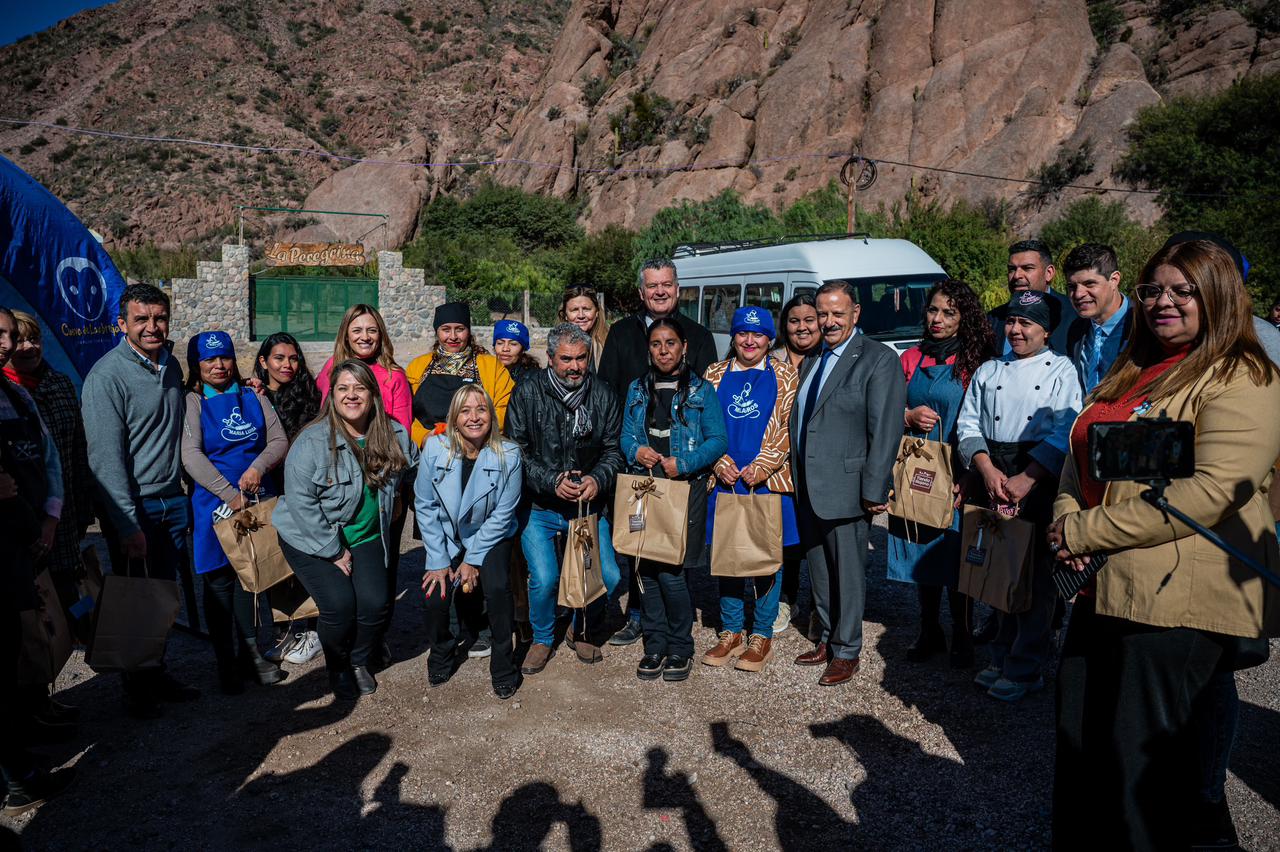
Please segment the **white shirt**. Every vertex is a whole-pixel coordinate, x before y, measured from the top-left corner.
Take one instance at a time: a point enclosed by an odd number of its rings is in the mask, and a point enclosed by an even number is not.
[[[1022,360],[1011,354],[985,362],[976,371],[963,400],[957,423],[957,439],[965,465],[970,465],[973,454],[986,449],[986,442],[1044,442],[1032,454],[1053,473],[1060,469],[1065,451],[1051,440],[1056,433],[1067,434],[1082,405],[1082,395],[1075,366],[1070,359],[1046,348],[1036,355]]]

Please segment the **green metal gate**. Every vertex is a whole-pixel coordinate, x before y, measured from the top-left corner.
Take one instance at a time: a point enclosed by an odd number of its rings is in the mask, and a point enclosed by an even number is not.
[[[276,332],[288,332],[300,341],[325,341],[334,339],[343,314],[352,305],[362,303],[378,306],[378,280],[369,278],[288,276],[272,277],[254,276],[252,289],[253,307],[253,335],[255,339],[263,339]]]

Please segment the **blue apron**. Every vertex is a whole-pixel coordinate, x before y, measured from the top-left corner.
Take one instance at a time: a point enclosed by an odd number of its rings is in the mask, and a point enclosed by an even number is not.
[[[266,446],[265,420],[261,405],[252,393],[237,387],[226,392],[204,397],[201,401],[201,424],[204,452],[215,468],[234,486]],[[212,514],[224,501],[194,482],[191,498],[193,514],[193,560],[196,573],[202,574],[224,567],[229,563],[213,530]],[[260,495],[265,494],[268,480],[264,477]]]
[[[717,390],[717,395],[723,409],[728,441],[728,454],[740,469],[753,462],[759,454],[766,428],[778,399],[778,381],[771,359],[766,356],[766,368],[762,371],[757,369],[725,372]],[[783,546],[798,544],[799,537],[792,495],[782,494]],[[716,478],[717,488],[709,495],[707,517],[707,535],[709,541],[713,531],[716,493],[725,487]],[[737,493],[746,494],[750,491],[739,479],[734,488]],[[753,490],[757,494],[771,493],[763,482]]]
[[[955,587],[958,578],[961,512],[954,512],[952,528],[945,530],[906,524],[899,518],[889,517],[887,578],[899,581]],[[907,387],[907,409],[927,404],[939,414],[939,423],[930,434],[908,429],[911,436],[954,442],[956,425],[965,391],[951,365],[944,364],[927,367],[917,367]]]

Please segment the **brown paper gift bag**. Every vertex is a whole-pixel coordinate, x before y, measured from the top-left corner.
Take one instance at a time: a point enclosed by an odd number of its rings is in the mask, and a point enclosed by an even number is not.
[[[96,672],[133,671],[156,668],[162,665],[166,640],[181,607],[181,594],[178,582],[142,576],[125,576],[112,574],[105,577],[95,613],[93,635],[86,656],[86,662]]]
[[[271,523],[271,516],[278,498],[270,499],[247,506],[223,521],[214,524],[213,528],[225,554],[245,590],[252,593],[262,593],[293,574],[282,552],[277,535]]]
[[[22,641],[18,667],[18,684],[52,684],[71,656],[73,643],[66,617],[49,573],[46,569],[35,578],[35,590],[40,603],[38,609],[21,611]]]
[[[688,524],[689,482],[626,474],[618,474],[616,487],[612,539],[615,551],[636,558],[672,565],[680,565],[684,562]]]
[[[716,502],[713,529],[710,575],[728,577],[751,577],[768,576],[777,572],[782,565],[782,513],[781,496],[777,494],[740,494],[729,491],[721,491],[715,495]]]
[[[1030,608],[1031,600],[1035,528],[1031,522],[1006,516],[981,507],[966,505],[963,513],[958,591],[1006,613],[1022,612]]]
[[[888,510],[889,514],[911,523],[939,529],[951,529],[954,517],[954,471],[951,446],[947,443],[904,435],[893,470],[893,487]]]
[[[559,580],[558,605],[573,609],[581,609],[605,594],[606,588],[603,580],[598,529],[598,514],[583,515],[585,505],[579,500],[577,518],[570,521]]]
[[[280,623],[317,617],[319,613],[318,607],[295,575],[271,587],[266,593],[272,612],[273,622]]]

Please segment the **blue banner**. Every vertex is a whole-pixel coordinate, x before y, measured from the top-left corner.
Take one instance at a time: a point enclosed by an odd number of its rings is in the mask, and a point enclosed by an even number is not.
[[[43,326],[43,354],[53,368],[68,374],[78,389],[91,366],[116,343],[118,302],[126,284],[101,244],[60,200],[9,160],[0,155],[0,305],[34,314]]]

